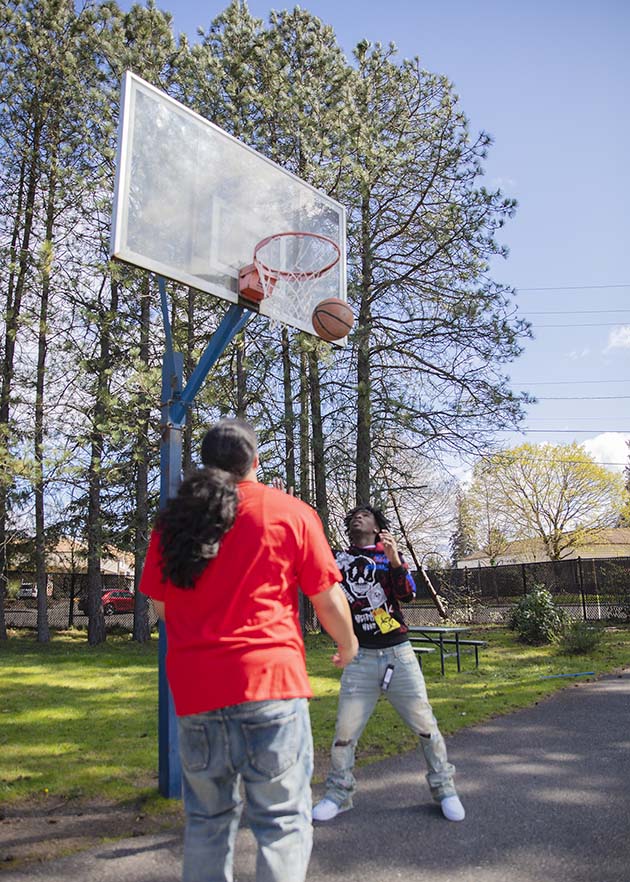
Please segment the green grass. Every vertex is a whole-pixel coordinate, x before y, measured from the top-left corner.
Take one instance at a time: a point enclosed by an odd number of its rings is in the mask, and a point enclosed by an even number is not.
[[[126,636],[110,637],[105,645],[89,648],[83,632],[55,633],[50,644],[39,645],[31,634],[22,631],[0,646],[0,803],[35,797],[99,797],[119,801],[142,799],[160,806],[157,796],[157,639],[142,647]],[[571,679],[540,679],[547,675],[592,671],[599,674],[630,664],[630,626],[606,629],[601,645],[589,655],[566,656],[553,646],[533,647],[520,644],[513,633],[497,626],[474,631],[489,643],[480,653],[480,668],[474,669],[474,655],[463,655],[463,673],[457,674],[454,657],[447,659],[447,676],[440,677],[438,652],[424,657],[423,663],[429,694],[442,731],[447,734],[502,713],[534,703],[549,694],[580,681]],[[324,636],[307,637],[308,666],[315,697],[310,705],[316,751],[327,752],[333,735],[340,673],[330,662],[332,643]],[[385,700],[381,700],[362,738],[357,762],[362,763],[413,748],[415,740]]]
[[[116,800],[145,795],[155,790],[157,754],[156,743],[157,639],[143,647],[125,637],[110,638],[102,647],[88,647],[84,632],[56,633],[49,644],[40,646],[31,635],[23,634],[0,645],[0,801],[46,794],[73,797],[102,797]]]

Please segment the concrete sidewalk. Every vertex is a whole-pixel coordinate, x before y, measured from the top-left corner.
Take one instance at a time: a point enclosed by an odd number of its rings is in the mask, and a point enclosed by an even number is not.
[[[387,879],[415,882],[630,882],[630,671],[589,683],[571,681],[572,686],[532,707],[462,732],[447,740],[451,760],[458,766],[458,788],[468,814],[463,823],[448,823],[430,800],[420,757],[414,752],[358,770],[359,789],[355,809],[326,824],[316,825],[308,882],[382,882]],[[179,882],[181,862],[180,834],[134,838],[25,870],[0,873],[2,882]],[[249,830],[239,832],[234,882],[254,882],[255,845]]]

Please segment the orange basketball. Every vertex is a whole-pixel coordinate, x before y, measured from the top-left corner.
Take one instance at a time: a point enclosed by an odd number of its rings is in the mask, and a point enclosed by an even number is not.
[[[338,298],[331,297],[319,302],[314,309],[312,315],[312,321],[313,327],[318,336],[325,340],[330,342],[338,340],[346,336],[350,331],[354,322],[354,317],[351,309],[346,302]]]

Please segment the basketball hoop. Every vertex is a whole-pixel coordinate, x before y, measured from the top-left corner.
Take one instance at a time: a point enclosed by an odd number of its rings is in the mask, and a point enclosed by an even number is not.
[[[271,295],[278,284],[283,282],[283,289],[289,295],[299,297],[307,296],[316,282],[338,263],[341,255],[339,247],[333,240],[320,234],[304,232],[285,232],[272,235],[262,240],[254,248],[254,263],[243,268],[239,274],[239,293],[242,298],[257,303]]]

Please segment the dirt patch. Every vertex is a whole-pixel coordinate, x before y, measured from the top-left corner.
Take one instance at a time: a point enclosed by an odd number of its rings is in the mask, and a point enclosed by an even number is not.
[[[48,861],[97,846],[108,840],[135,837],[171,831],[183,834],[184,816],[181,801],[174,800],[158,811],[145,812],[142,803],[118,803],[102,800],[61,799],[52,796],[45,799],[31,799],[0,808],[0,875],[3,870],[23,868],[27,863]],[[324,780],[328,769],[329,755],[327,751],[316,751],[313,782],[320,785]]]
[[[103,801],[55,800],[51,798],[46,800],[31,800],[0,809],[0,871],[19,868],[31,862],[44,862],[96,846],[107,840],[140,836],[174,830],[181,831],[183,827],[183,813],[180,801],[173,801],[172,806],[158,814],[144,812],[140,804],[122,804]]]

